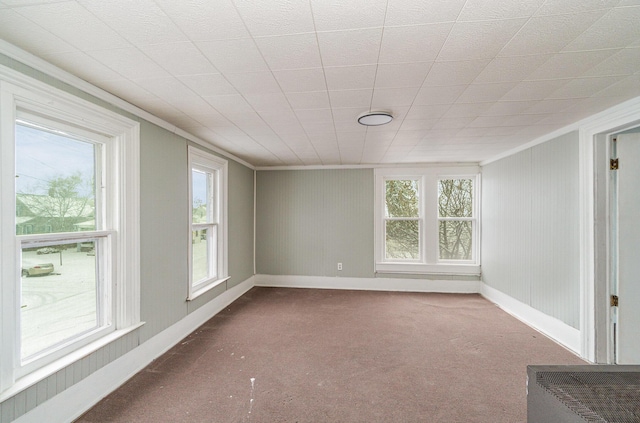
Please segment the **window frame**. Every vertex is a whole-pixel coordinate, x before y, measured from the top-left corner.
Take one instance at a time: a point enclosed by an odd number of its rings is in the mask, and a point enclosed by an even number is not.
[[[140,290],[139,165],[140,123],[8,68],[0,65],[0,158],[1,166],[0,194],[2,215],[15,217],[3,219],[0,228],[0,335],[3,341],[0,347],[0,397],[9,396],[78,360],[78,353],[88,354],[140,327]],[[100,144],[104,141],[101,158],[105,173],[104,203],[96,205],[96,221],[103,218],[104,226],[94,231],[16,235],[15,134],[16,120],[24,113],[66,125],[101,137]],[[110,297],[107,313],[109,320],[106,330],[92,331],[23,362],[20,356],[20,261],[22,245],[73,242],[80,239],[98,239],[105,251],[99,262],[105,269],[104,294]]]
[[[404,175],[397,175],[393,177],[385,177],[383,181],[383,209],[386,210],[386,182],[392,180],[404,180],[417,181],[418,191],[418,216],[414,217],[405,216],[403,217],[388,217],[385,212],[382,214],[383,224],[382,222],[383,240],[383,249],[382,256],[385,261],[392,262],[397,260],[403,263],[422,263],[425,252],[424,239],[423,241],[425,222],[425,209],[423,200],[424,190],[424,182],[422,178],[418,178],[413,175],[406,176]],[[386,236],[387,230],[387,221],[418,221],[418,258],[414,259],[391,259],[387,258]]]
[[[443,221],[468,221],[472,222],[472,258],[468,260],[440,259],[439,246],[438,247],[438,257],[437,262],[443,264],[469,264],[473,265],[478,262],[477,257],[479,253],[478,243],[479,231],[477,228],[479,211],[477,197],[478,190],[476,186],[479,180],[478,174],[473,177],[467,174],[456,175],[439,175],[436,182],[438,185],[441,180],[450,180],[471,179],[473,184],[472,197],[472,217],[441,217],[438,210],[437,220],[438,224]],[[439,195],[436,200],[439,201]]]
[[[393,274],[474,275],[480,275],[480,255],[479,251],[480,221],[480,167],[476,165],[463,165],[438,165],[419,167],[383,167],[374,169],[375,186],[374,205],[375,272]],[[439,260],[438,182],[444,179],[473,179],[473,245],[472,260]],[[385,228],[386,180],[406,180],[408,179],[419,180],[419,206],[421,221],[419,238],[420,246],[420,256],[418,260],[386,259],[386,235]]]
[[[228,203],[228,161],[219,157],[192,146],[188,146],[188,192],[189,228],[188,263],[189,272],[188,279],[188,291],[187,300],[191,301],[231,278],[228,274],[228,215],[227,211]],[[215,209],[212,213],[212,221],[203,223],[193,223],[193,174],[194,170],[212,174],[214,186],[210,193],[212,205]],[[215,275],[210,274],[205,278],[193,282],[193,231],[197,229],[207,229],[207,255],[208,269],[215,265],[216,270]],[[215,227],[215,256],[210,247],[213,242],[213,231]]]

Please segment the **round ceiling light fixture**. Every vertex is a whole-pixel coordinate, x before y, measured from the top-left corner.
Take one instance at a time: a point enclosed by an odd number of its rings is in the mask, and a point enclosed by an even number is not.
[[[390,112],[378,111],[373,112],[367,112],[363,114],[358,117],[358,123],[367,126],[377,126],[387,124],[392,121],[393,117]]]

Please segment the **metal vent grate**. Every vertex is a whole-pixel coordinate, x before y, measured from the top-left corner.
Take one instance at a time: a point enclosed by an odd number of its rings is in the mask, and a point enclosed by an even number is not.
[[[536,376],[536,382],[548,392],[552,394],[574,412],[588,422],[625,423],[640,423],[640,373],[636,372],[538,372]]]

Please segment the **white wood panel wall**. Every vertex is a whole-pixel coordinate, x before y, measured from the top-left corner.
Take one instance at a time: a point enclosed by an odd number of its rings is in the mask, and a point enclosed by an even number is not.
[[[485,166],[482,170],[482,270],[484,283],[522,302],[575,328],[579,328],[579,214],[578,133],[573,132]]]

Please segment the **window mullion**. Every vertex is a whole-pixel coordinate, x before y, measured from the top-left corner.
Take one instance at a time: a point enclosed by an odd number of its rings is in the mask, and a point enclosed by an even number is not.
[[[423,234],[425,238],[425,251],[424,255],[426,264],[433,264],[437,263],[438,247],[438,199],[437,180],[432,173],[423,176],[424,184],[424,198],[423,203],[425,211],[424,214],[424,227]]]

